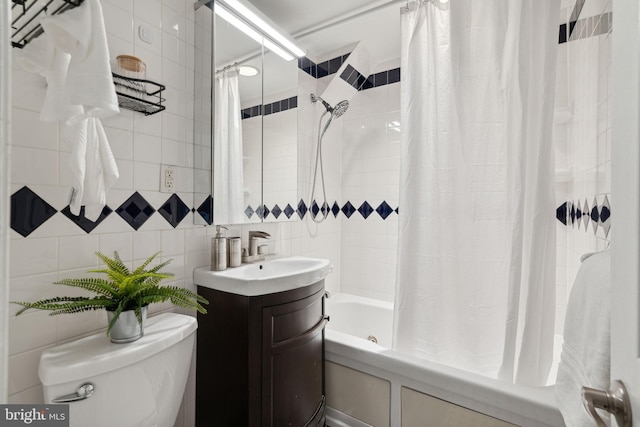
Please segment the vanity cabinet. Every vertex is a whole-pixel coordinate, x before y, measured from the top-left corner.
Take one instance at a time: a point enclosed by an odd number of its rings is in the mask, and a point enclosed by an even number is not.
[[[198,293],[210,301],[207,315],[198,315],[196,395],[196,427],[225,426],[323,426],[325,421],[324,348],[324,328],[327,321],[324,312],[324,280],[311,285],[282,292],[256,296],[245,296],[198,286]]]

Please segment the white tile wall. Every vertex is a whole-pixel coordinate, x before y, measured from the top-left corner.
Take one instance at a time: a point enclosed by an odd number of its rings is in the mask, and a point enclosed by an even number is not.
[[[135,191],[139,191],[157,210],[171,194],[159,193],[159,164],[165,163],[177,166],[179,196],[192,207],[193,176],[190,168],[193,162],[193,130],[194,19],[193,2],[188,0],[142,0],[134,2],[122,0],[102,0],[112,65],[119,54],[135,54],[147,64],[147,77],[167,85],[165,112],[149,117],[126,110],[103,121],[121,176],[108,195],[108,204],[114,210]],[[157,213],[136,232],[114,212],[89,235],[61,214],[57,214],[26,238],[12,231],[10,250],[11,273],[10,300],[29,301],[73,292],[51,283],[61,278],[85,275],[87,269],[100,265],[93,252],[100,250],[108,254],[116,250],[128,265],[137,264],[155,252],[162,251],[161,259],[174,258],[168,269],[176,274],[173,285],[193,287],[191,272],[194,267],[209,264],[205,227],[194,225],[191,213],[175,229]],[[13,77],[12,192],[27,185],[59,211],[68,204],[70,177],[67,166],[71,145],[60,136],[61,128],[57,123],[43,123],[38,118],[46,86],[43,78],[22,71],[14,62]],[[37,374],[39,355],[47,347],[101,330],[106,326],[103,312],[51,317],[45,312],[28,312],[16,318],[17,306],[12,305],[9,336],[10,403],[36,403],[42,401],[42,390]],[[176,427],[195,426],[195,369],[192,369]],[[138,27],[142,23],[152,30],[155,42],[151,45],[138,39]],[[152,313],[172,308],[165,304],[153,307]]]
[[[571,117],[566,123],[556,124],[554,138],[557,170],[562,172],[556,187],[558,206],[565,201],[579,201],[582,206],[586,198],[590,209],[595,197],[600,204],[606,195],[612,204],[612,223],[615,224],[615,201],[611,200],[611,177],[610,132],[611,122],[610,101],[611,33],[605,34],[575,39],[559,46],[558,67],[556,91],[556,109],[565,109],[571,113]],[[562,333],[567,300],[580,264],[580,258],[584,253],[602,250],[608,245],[609,240],[600,226],[595,236],[590,223],[588,231],[576,225],[567,227],[559,225],[557,229],[558,236],[556,333]],[[612,10],[611,0],[593,0],[586,3],[580,18],[597,17]],[[567,22],[572,8],[562,9],[562,21]]]
[[[297,125],[297,108],[296,108],[263,117],[263,200],[265,205],[271,209],[277,203],[282,210],[289,203],[295,209],[297,202],[297,147],[298,142]],[[288,98],[296,94],[284,93],[272,101]],[[279,219],[284,221],[287,217],[282,215]]]
[[[396,83],[358,92],[351,100],[349,109],[343,117],[342,184],[343,203],[350,201],[356,208],[366,200],[374,209],[385,200],[394,210],[398,205],[400,154],[400,84]],[[342,224],[341,243],[341,284],[343,292],[390,301],[394,301],[397,254],[397,214],[393,213],[384,220],[375,212],[366,220],[357,211],[350,219],[340,216]],[[399,59],[376,65],[373,73],[399,67]]]
[[[298,255],[329,259],[333,268],[331,273],[325,280],[326,290],[336,293],[340,291],[340,245],[341,237],[340,232],[341,222],[331,219],[319,224],[314,223],[307,213],[304,220],[237,225],[230,225],[227,235],[231,237],[241,236],[243,248],[248,246],[248,231],[253,230],[267,231],[273,237],[265,242],[268,246],[267,253],[281,256]],[[315,106],[308,101],[311,93],[317,93],[318,80],[299,70],[298,99],[298,107],[294,110],[297,116],[298,130],[297,161],[297,200],[309,200],[310,192],[312,167],[315,160],[318,121],[323,111],[319,106]],[[332,200],[341,200],[340,168],[341,118],[331,125],[333,136],[327,136],[325,142],[325,175],[333,174],[327,183],[327,197]],[[247,138],[247,123],[253,119],[243,120],[243,140]],[[208,227],[208,237],[213,237],[215,233],[214,227]],[[280,116],[284,113],[277,113],[274,117]],[[298,206],[292,206],[295,210]]]

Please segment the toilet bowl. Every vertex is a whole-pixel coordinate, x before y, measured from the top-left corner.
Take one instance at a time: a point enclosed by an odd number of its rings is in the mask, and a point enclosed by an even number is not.
[[[172,313],[164,313],[147,320],[143,337],[135,342],[126,344],[113,344],[103,332],[45,350],[40,359],[39,376],[43,386],[45,403],[69,401],[69,411],[70,427],[173,427],[179,410],[186,384],[193,353],[197,321],[194,317]]]

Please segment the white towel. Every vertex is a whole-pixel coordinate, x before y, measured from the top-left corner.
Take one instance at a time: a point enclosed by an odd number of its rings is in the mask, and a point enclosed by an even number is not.
[[[47,35],[35,39],[25,46],[19,53],[16,60],[25,70],[42,75],[46,79],[47,87],[41,112],[40,119],[46,122],[65,121],[71,117],[75,117],[83,114],[83,106],[71,105],[64,101],[66,97],[65,92],[65,85],[68,70],[71,59],[71,55],[56,48]]]
[[[593,426],[594,422],[583,407],[581,399],[581,387],[586,386],[607,391],[610,380],[610,252],[606,250],[586,258],[581,265],[574,283],[568,302],[563,336],[564,340],[557,376],[555,389],[557,401],[567,427],[580,427]],[[604,420],[609,415],[601,412]]]
[[[100,0],[87,0],[80,6],[62,14],[45,17],[41,21],[45,34],[25,47],[18,61],[29,71],[36,72],[46,77],[48,86],[40,118],[45,121],[62,121],[64,126],[62,134],[73,135],[70,166],[73,177],[73,188],[69,211],[79,216],[81,207],[85,205],[85,217],[93,222],[97,220],[106,203],[106,193],[119,176],[117,165],[113,156],[105,133],[99,119],[117,114],[119,110],[109,60],[109,53]]]
[[[118,179],[118,169],[107,140],[106,135],[99,119],[89,117],[72,126],[76,128],[73,137],[75,142],[70,162],[73,174],[73,192],[70,204],[70,212],[77,216],[80,214],[81,205],[85,206],[85,217],[94,222],[98,219],[106,203],[106,191]]]
[[[60,100],[63,104],[75,105],[83,106],[83,116],[104,118],[119,113],[117,97],[111,71],[108,46],[101,5],[99,0],[86,0],[83,4],[62,14],[50,16],[42,19],[41,24],[46,34],[57,49],[71,55],[71,59],[66,76],[64,88],[65,99]]]

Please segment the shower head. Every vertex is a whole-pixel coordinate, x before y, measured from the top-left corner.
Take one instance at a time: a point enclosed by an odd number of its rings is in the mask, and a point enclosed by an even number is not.
[[[321,101],[327,112],[331,113],[331,118],[338,118],[344,114],[348,108],[349,104],[347,100],[340,101],[335,107],[333,107],[320,97],[313,94],[311,94],[310,98],[312,103],[316,103],[318,100]]]
[[[346,100],[345,100],[338,102],[335,107],[331,110],[331,113],[333,117],[338,118],[344,114],[347,110],[349,106],[349,102]]]

